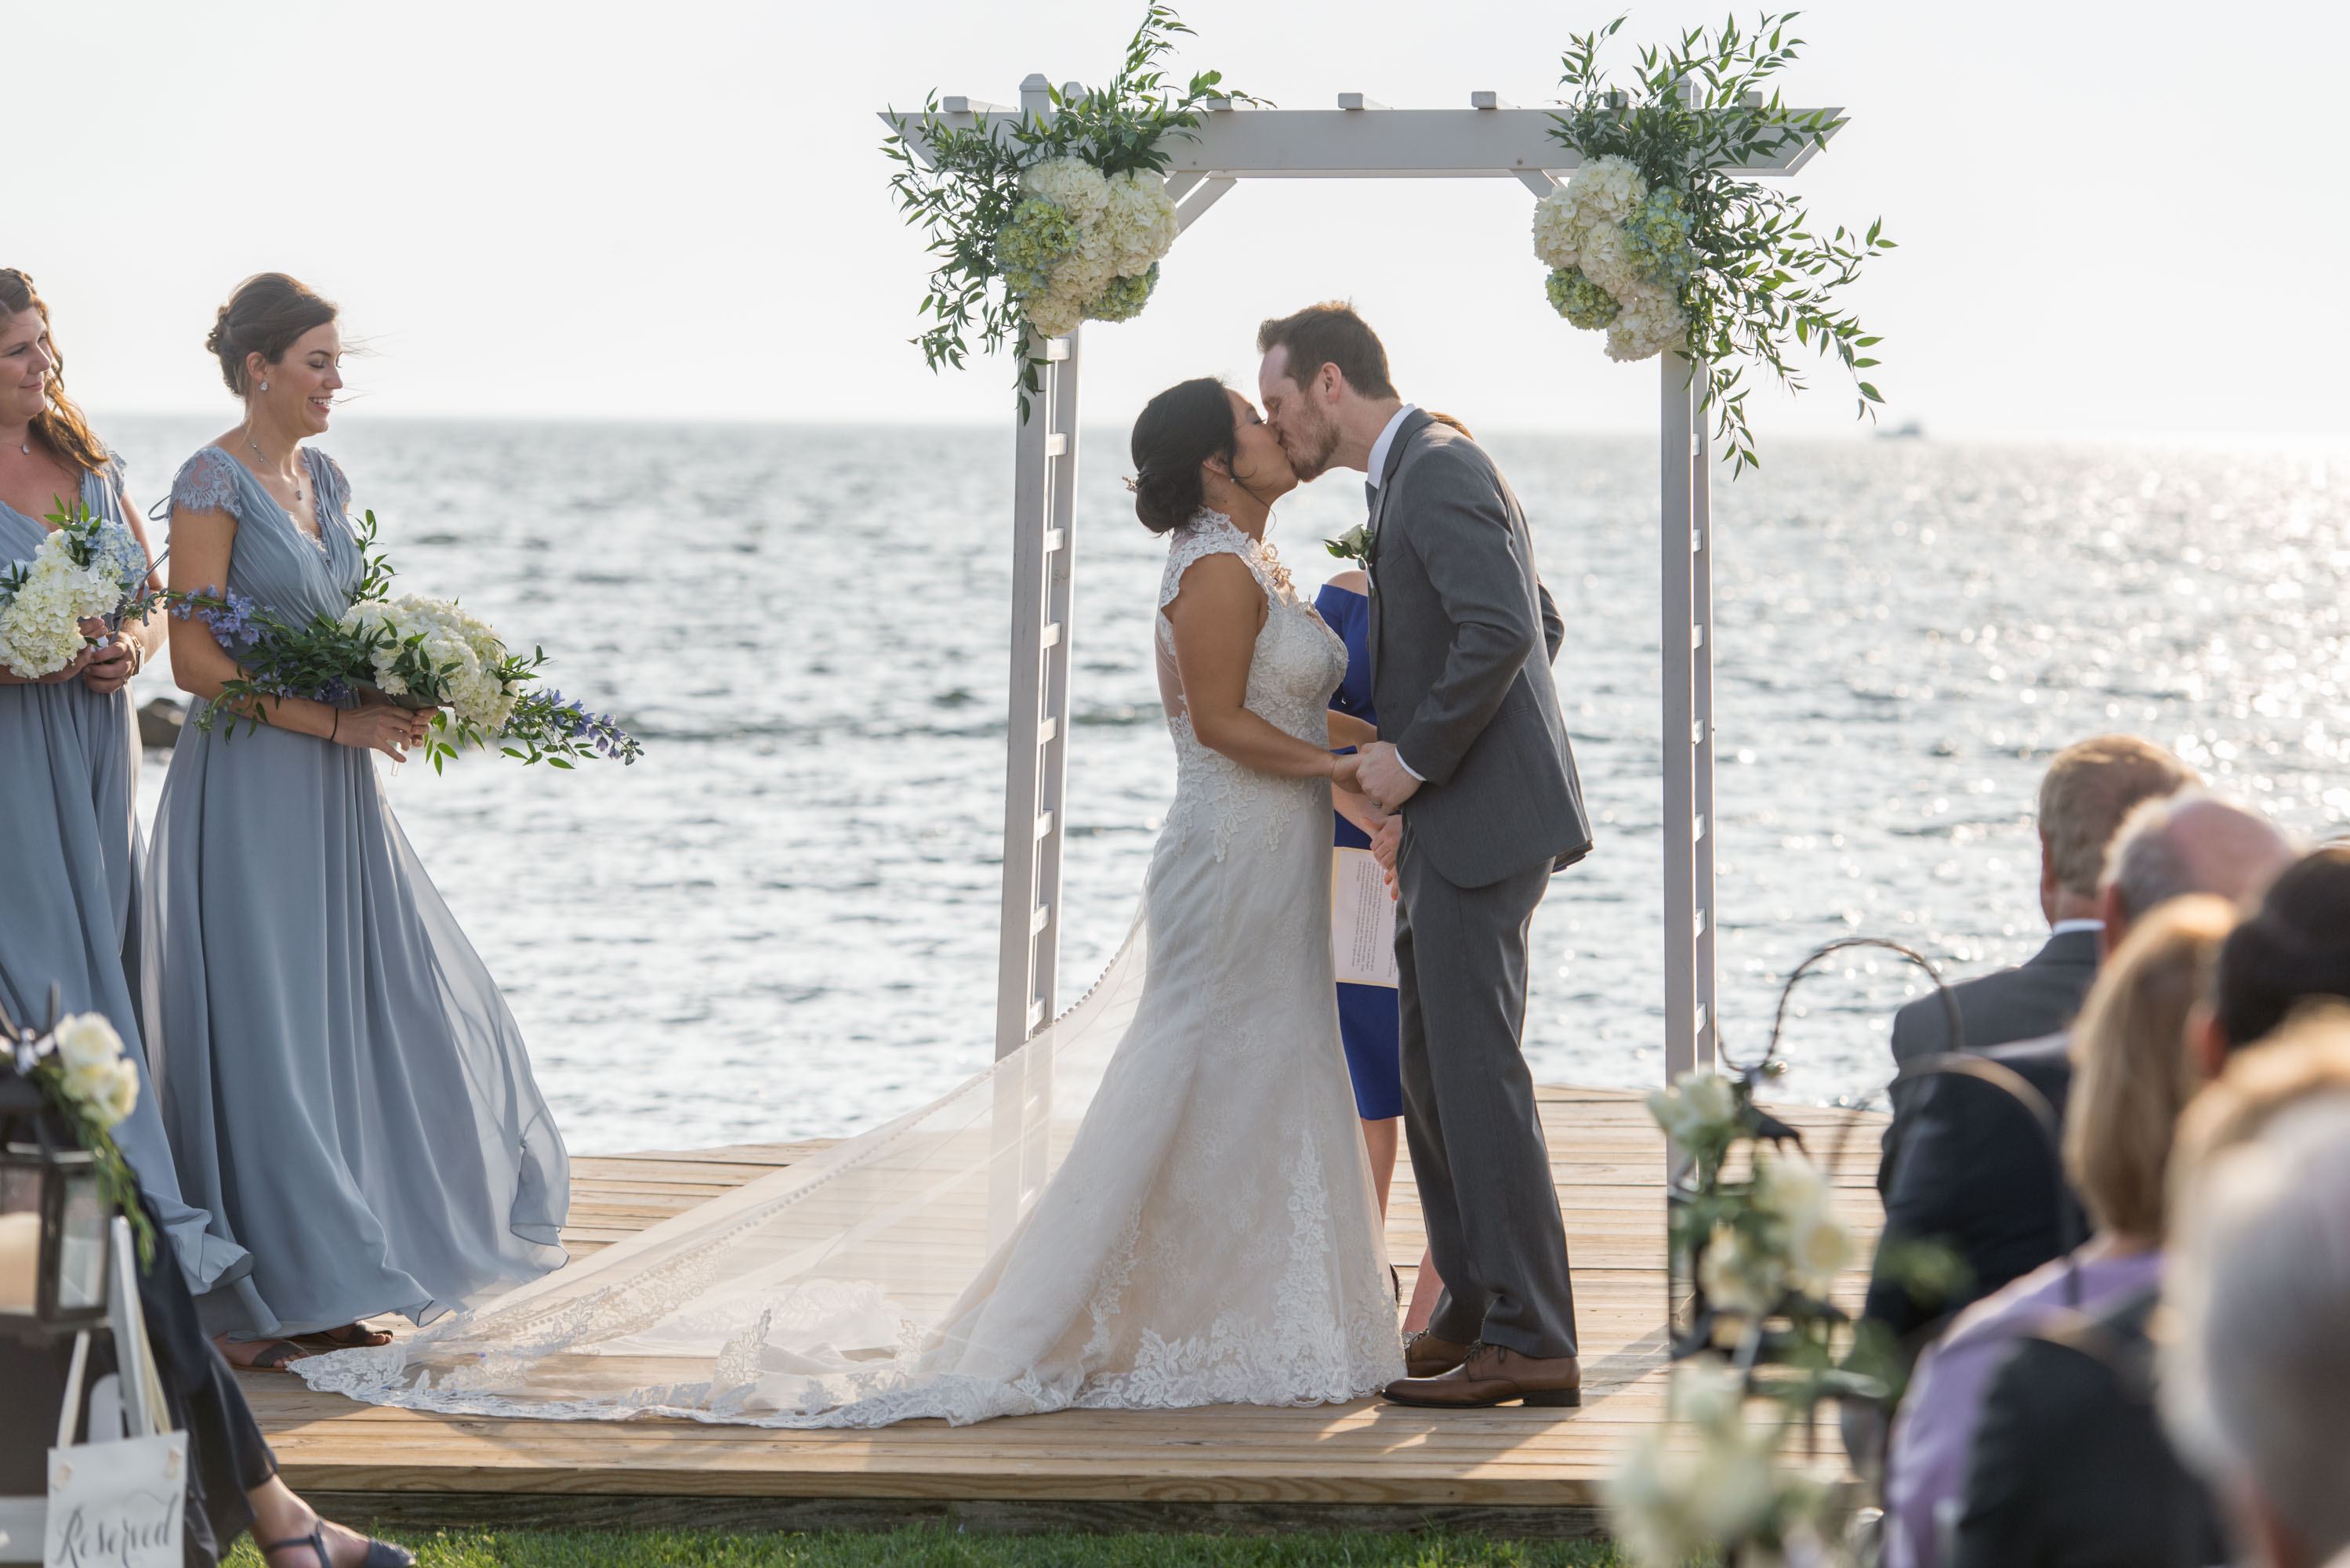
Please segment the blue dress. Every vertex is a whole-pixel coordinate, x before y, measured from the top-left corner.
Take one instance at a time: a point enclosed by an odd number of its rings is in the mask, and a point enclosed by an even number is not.
[[[1360,1118],[1382,1121],[1403,1115],[1399,1073],[1398,992],[1393,988],[1340,982],[1336,987],[1342,1037]],[[1348,660],[1346,673],[1330,703],[1332,709],[1375,724],[1367,639],[1370,603],[1366,596],[1326,584],[1315,604],[1323,619],[1346,641]],[[1369,837],[1347,819],[1335,812],[1334,846],[1368,849]]]
[[[224,722],[204,734],[196,701],[174,753],[159,806],[149,877],[153,1037],[163,1064],[164,1109],[183,1194],[208,1210],[213,1234],[251,1253],[251,1274],[198,1299],[207,1331],[243,1339],[317,1331],[395,1310],[421,1322],[539,1276],[566,1261],[558,1239],[568,1204],[567,1158],[510,1011],[400,829],[379,784],[373,753],[287,730]],[[341,470],[314,449],[303,451],[322,536],[312,540],[233,456],[207,447],[182,468],[172,491],[174,510],[226,510],[238,522],[226,585],[290,623],[346,609],[362,573]]]
[[[0,993],[19,1022],[42,1015],[52,983],[65,1012],[100,1012],[113,1024],[140,1072],[140,1091],[130,1116],[114,1129],[114,1138],[158,1210],[192,1290],[207,1290],[247,1267],[240,1249],[206,1232],[206,1216],[182,1200],[143,1035],[136,964],[140,898],[136,805],[140,752],[128,689],[97,695],[78,678],[63,683],[0,685]],[[0,503],[0,562],[29,561],[48,532],[45,524]],[[84,478],[80,496],[94,514],[127,524],[118,462]]]

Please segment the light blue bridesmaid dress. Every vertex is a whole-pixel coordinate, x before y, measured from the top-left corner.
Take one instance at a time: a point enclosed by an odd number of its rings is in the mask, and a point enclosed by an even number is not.
[[[401,833],[380,788],[373,753],[286,730],[221,721],[205,735],[194,703],[162,791],[149,871],[149,943],[166,1116],[184,1194],[210,1210],[213,1233],[252,1254],[251,1272],[199,1299],[208,1330],[243,1339],[313,1332],[395,1310],[420,1323],[540,1275],[566,1261],[557,1241],[568,1203],[567,1158],[505,1002]],[[331,459],[303,450],[323,538],[310,539],[240,462],[215,446],[192,457],[173,483],[173,511],[224,509],[238,521],[227,586],[291,624],[347,608],[363,567],[345,515],[348,486]]]
[[[141,1090],[132,1113],[113,1133],[146,1192],[156,1201],[192,1291],[215,1289],[244,1272],[244,1255],[231,1241],[207,1233],[207,1216],[182,1200],[141,1031],[138,974],[125,961],[137,954],[140,859],[136,804],[140,752],[128,690],[99,696],[77,678],[65,683],[0,685],[0,993],[19,1022],[45,1013],[49,987],[57,985],[63,1012],[99,1012],[112,1023],[140,1067]],[[0,561],[28,561],[48,531],[44,523],[0,503]],[[118,462],[84,478],[80,495],[93,513],[127,524]]]

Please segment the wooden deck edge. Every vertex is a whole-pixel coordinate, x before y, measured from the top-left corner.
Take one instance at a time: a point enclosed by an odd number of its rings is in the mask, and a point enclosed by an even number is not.
[[[819,1498],[533,1493],[338,1491],[301,1487],[302,1495],[325,1516],[360,1528],[404,1532],[506,1528],[567,1530],[713,1529],[738,1532],[888,1531],[924,1524],[993,1534],[1150,1532],[1274,1535],[1300,1532],[1411,1533],[1442,1531],[1526,1539],[1585,1539],[1605,1534],[1602,1512],[1591,1505],[1380,1504],[1288,1501],[1200,1502],[1091,1499],[1020,1499]]]
[[[562,1515],[577,1502],[786,1509],[820,1502],[920,1507],[976,1505],[1055,1508],[1117,1507],[1345,1508],[1348,1507],[1549,1509],[1597,1506],[1603,1480],[1597,1474],[1540,1475],[1360,1469],[1285,1475],[1108,1468],[1092,1471],[1046,1464],[993,1474],[908,1467],[845,1473],[839,1469],[699,1470],[614,1464],[497,1467],[404,1463],[349,1464],[281,1455],[281,1475],[300,1494],[364,1497],[374,1506],[493,1510],[546,1507]]]

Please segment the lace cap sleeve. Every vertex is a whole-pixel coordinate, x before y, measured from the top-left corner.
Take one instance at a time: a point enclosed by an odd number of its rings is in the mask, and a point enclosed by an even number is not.
[[[206,447],[186,462],[175,476],[170,495],[174,507],[192,511],[220,510],[238,516],[234,460],[216,448]]]
[[[1263,575],[1252,551],[1250,537],[1219,514],[1204,512],[1178,530],[1170,543],[1169,557],[1159,598],[1159,607],[1162,610],[1180,595],[1183,576],[1190,567],[1211,555],[1230,554],[1240,557],[1262,584]]]
[[[305,448],[311,461],[314,474],[323,493],[338,513],[347,511],[350,497],[350,487],[347,477],[338,462],[329,455],[314,448]]]

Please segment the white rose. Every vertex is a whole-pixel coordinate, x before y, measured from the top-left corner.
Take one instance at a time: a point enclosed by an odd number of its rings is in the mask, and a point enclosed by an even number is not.
[[[1786,1285],[1783,1263],[1765,1251],[1750,1246],[1741,1233],[1726,1226],[1716,1227],[1705,1250],[1699,1278],[1709,1302],[1717,1311],[1758,1319],[1775,1307]]]
[[[1757,1169],[1756,1201],[1764,1211],[1789,1221],[1824,1209],[1830,1190],[1824,1173],[1799,1150],[1788,1149],[1765,1158]]]
[[[1745,1395],[1745,1377],[1733,1367],[1711,1356],[1699,1356],[1675,1365],[1669,1386],[1669,1408],[1674,1418],[1705,1429],[1732,1427],[1741,1421]]]
[[[54,1036],[59,1059],[69,1072],[78,1068],[110,1065],[123,1055],[123,1044],[110,1023],[100,1013],[70,1014],[60,1021]]]
[[[1697,1469],[1697,1483],[1692,1491],[1693,1522],[1702,1537],[1711,1542],[1739,1542],[1766,1519],[1778,1497],[1779,1483],[1766,1442],[1742,1429],[1718,1429],[1703,1446]]]

